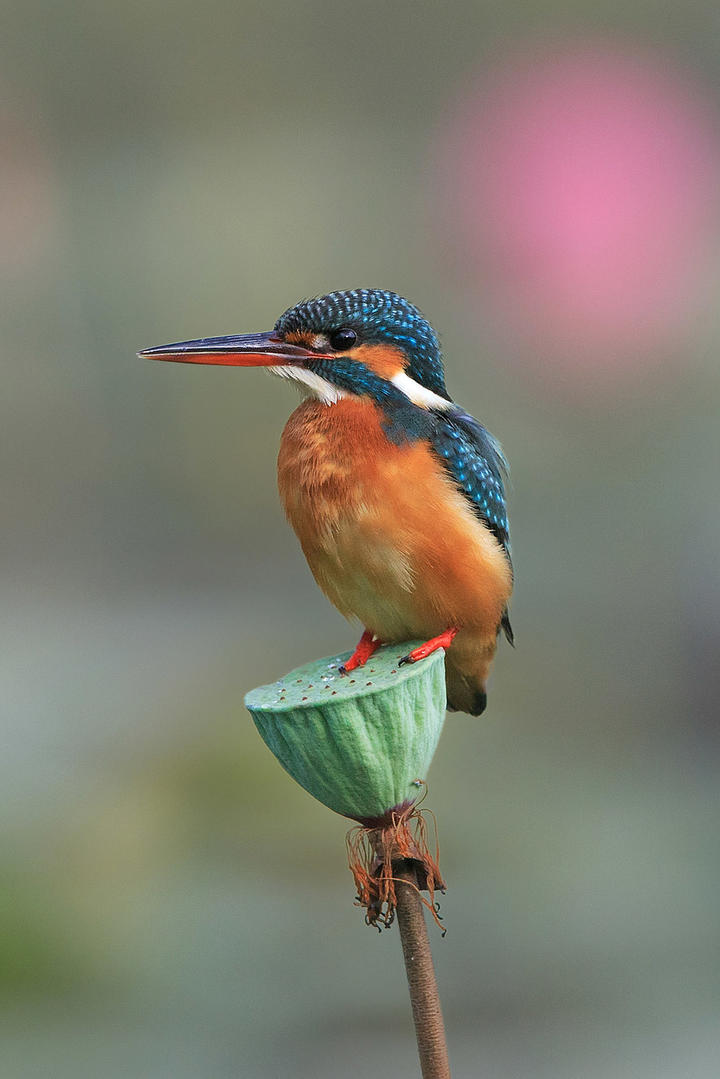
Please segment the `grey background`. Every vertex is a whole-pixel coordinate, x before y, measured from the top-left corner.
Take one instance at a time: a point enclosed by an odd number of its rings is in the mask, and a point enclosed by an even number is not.
[[[439,818],[448,936],[432,938],[456,1075],[544,1079],[711,1079],[719,1060],[717,920],[718,461],[717,269],[709,266],[702,315],[664,367],[594,392],[563,393],[551,376],[512,355],[443,246],[435,171],[449,112],[466,84],[517,44],[581,35],[637,44],[697,75],[715,109],[720,75],[717,14],[711,4],[589,4],[209,2],[8,2],[3,13],[0,122],[2,330],[3,641],[0,663],[3,934],[0,943],[3,1075],[178,1079],[417,1074],[397,933],[377,935],[363,926],[344,861],[344,823],[292,784],[263,746],[241,704],[245,690],[305,660],[353,646],[357,635],[319,594],[278,505],[274,474],[277,443],[294,394],[261,373],[152,365],[135,360],[136,349],[180,338],[265,329],[295,300],[334,288],[381,285],[410,296],[443,334],[451,392],[502,439],[513,465],[512,520],[518,582],[512,610],[518,649],[501,648],[484,719],[450,715],[431,777],[429,802]]]

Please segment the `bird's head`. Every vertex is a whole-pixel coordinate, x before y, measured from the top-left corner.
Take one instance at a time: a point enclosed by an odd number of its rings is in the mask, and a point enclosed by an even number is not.
[[[445,385],[440,347],[436,334],[417,307],[393,292],[377,289],[358,289],[336,292],[299,303],[285,312],[269,333],[203,339],[172,344],[142,351],[141,356],[157,359],[220,365],[264,366],[301,384],[306,391],[329,403],[348,395],[378,395],[388,383],[415,403],[427,407],[442,407],[450,400]]]

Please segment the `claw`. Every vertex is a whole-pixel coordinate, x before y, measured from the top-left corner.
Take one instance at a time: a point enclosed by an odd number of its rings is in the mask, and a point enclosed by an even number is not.
[[[372,631],[366,629],[363,633],[361,639],[352,655],[346,662],[338,668],[341,675],[344,675],[364,665],[381,645],[383,643],[376,638]]]
[[[448,648],[459,630],[456,628],[450,628],[443,633],[431,639],[414,649],[406,655],[400,658],[399,665],[411,664],[425,658],[440,648]]]

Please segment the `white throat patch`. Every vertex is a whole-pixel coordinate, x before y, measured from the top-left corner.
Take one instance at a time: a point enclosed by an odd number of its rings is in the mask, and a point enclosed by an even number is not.
[[[348,396],[346,392],[320,376],[314,372],[302,367],[291,365],[285,366],[273,366],[268,368],[271,374],[290,379],[299,384],[299,388],[308,396],[314,397],[327,405],[331,405]]]

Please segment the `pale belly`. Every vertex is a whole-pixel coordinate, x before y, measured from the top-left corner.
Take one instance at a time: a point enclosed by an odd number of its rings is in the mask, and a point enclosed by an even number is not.
[[[310,567],[319,585],[339,610],[347,616],[353,616],[382,639],[388,641],[433,635],[433,628],[441,620],[439,611],[436,616],[423,609],[418,593],[423,584],[419,565],[408,548],[398,548],[396,537],[383,530],[380,517],[371,506],[365,506],[359,515],[349,514],[339,521],[334,533],[319,538],[306,552]]]

